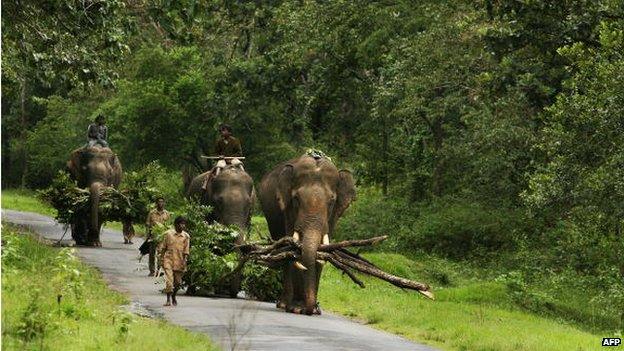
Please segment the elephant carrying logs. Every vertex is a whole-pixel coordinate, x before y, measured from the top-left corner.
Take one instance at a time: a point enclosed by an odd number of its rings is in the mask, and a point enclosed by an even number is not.
[[[245,171],[240,164],[233,165],[229,164],[219,171],[215,169],[196,176],[191,182],[187,191],[187,197],[195,199],[204,205],[208,205],[213,208],[209,222],[215,221],[224,225],[233,225],[238,228],[239,234],[235,242],[236,246],[242,244],[245,240],[245,234],[249,231],[255,195],[252,178]],[[235,297],[240,290],[241,282],[241,274],[230,277],[229,296]],[[204,184],[208,177],[208,181],[204,189]]]
[[[322,265],[317,259],[318,246],[328,244],[338,220],[355,197],[355,187],[353,178],[350,172],[345,170],[338,170],[328,157],[307,154],[279,165],[264,176],[260,184],[259,196],[264,214],[267,220],[272,239],[277,240],[289,236],[301,245],[301,259],[283,265],[283,292],[276,306],[294,313],[321,314],[317,302],[317,296]]]
[[[101,246],[100,235],[101,227],[104,221],[99,208],[101,191],[106,187],[118,187],[121,181],[122,175],[122,169],[121,164],[117,156],[108,147],[91,147],[89,148],[80,148],[71,152],[70,159],[67,163],[67,167],[73,179],[77,181],[79,187],[88,189],[90,194],[89,208],[83,213],[76,216],[76,220],[71,224],[72,236],[77,245],[86,246]]]

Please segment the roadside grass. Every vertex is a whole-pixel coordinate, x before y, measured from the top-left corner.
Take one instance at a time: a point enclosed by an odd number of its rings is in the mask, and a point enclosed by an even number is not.
[[[35,191],[26,189],[2,189],[1,194],[1,202],[2,208],[20,211],[24,211],[37,213],[53,217],[57,213],[53,208],[37,198],[37,194]]]
[[[190,332],[160,320],[139,317],[125,311],[121,306],[129,302],[126,297],[109,289],[96,270],[83,264],[71,253],[71,249],[56,249],[39,242],[24,229],[3,223],[2,238],[3,242],[2,255],[2,350],[9,350],[167,350],[217,350],[207,336]]]
[[[598,348],[603,337],[579,329],[575,326],[520,310],[515,307],[503,283],[491,281],[458,281],[456,287],[434,286],[436,301],[429,301],[415,292],[402,291],[386,283],[364,277],[365,289],[359,288],[332,266],[325,268],[319,292],[319,300],[323,308],[354,318],[377,328],[401,335],[409,339],[427,343],[446,350],[502,350],[594,350]],[[424,270],[422,266],[398,254],[368,253],[366,257],[390,272],[417,280],[436,282],[434,276]]]
[[[20,211],[32,212],[52,217],[56,216],[56,211],[53,207],[38,199],[36,191],[25,189],[3,189],[1,193],[1,204],[2,208]],[[106,222],[104,225],[105,228],[122,231],[122,223],[114,221],[112,222]],[[134,225],[137,236],[144,236],[145,230],[143,223],[138,223]]]

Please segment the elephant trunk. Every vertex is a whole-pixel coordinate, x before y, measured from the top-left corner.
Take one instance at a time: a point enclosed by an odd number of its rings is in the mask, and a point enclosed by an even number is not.
[[[316,309],[317,303],[317,297],[319,280],[321,272],[321,266],[317,264],[317,251],[323,234],[319,232],[314,232],[308,231],[303,233],[302,244],[302,251],[301,262],[307,270],[303,271],[304,279],[304,312],[309,315],[313,314]]]
[[[249,211],[245,208],[244,204],[241,199],[240,201],[226,204],[227,211],[222,212],[219,218],[219,223],[226,225],[234,225],[239,233],[238,238],[237,236],[236,244],[241,244],[244,242],[244,238],[250,226],[250,222]]]
[[[89,189],[90,193],[90,221],[89,240],[91,244],[98,245],[100,244],[100,225],[101,221],[99,216],[99,212],[100,190],[104,185],[99,182],[95,182],[90,185]]]

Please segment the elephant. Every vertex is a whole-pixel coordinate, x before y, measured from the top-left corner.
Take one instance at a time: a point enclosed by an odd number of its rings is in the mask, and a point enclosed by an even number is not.
[[[92,246],[101,246],[100,235],[101,227],[104,221],[99,208],[100,196],[102,188],[111,186],[115,188],[119,186],[122,176],[122,169],[120,161],[110,148],[106,147],[90,147],[73,150],[67,163],[67,168],[72,178],[77,181],[79,187],[84,188],[88,188],[90,195],[89,209],[77,217],[74,223],[71,224],[72,236],[77,245]]]
[[[243,169],[242,164],[233,165],[229,164],[219,170],[215,169],[203,173],[192,179],[187,190],[187,198],[198,200],[201,204],[213,206],[213,211],[207,220],[211,222],[215,221],[224,225],[233,225],[238,228],[239,234],[234,244],[242,244],[245,240],[245,236],[250,227],[252,212],[255,200],[255,192],[251,176]],[[240,274],[230,280],[229,295],[234,298],[240,290],[241,278]],[[206,189],[202,188],[207,177],[209,177]]]
[[[320,277],[324,261],[317,260],[317,250],[319,245],[328,243],[339,219],[356,196],[355,183],[351,172],[344,170],[338,170],[329,158],[313,153],[280,164],[263,177],[259,186],[259,199],[268,224],[272,239],[277,240],[285,236],[292,236],[294,240],[301,243],[302,251],[301,257],[296,261],[283,265],[283,291],[276,306],[289,312],[309,315],[321,313],[317,300]]]

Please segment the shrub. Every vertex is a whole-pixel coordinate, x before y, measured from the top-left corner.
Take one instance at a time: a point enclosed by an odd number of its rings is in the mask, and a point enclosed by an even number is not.
[[[453,199],[440,199],[420,209],[420,215],[409,230],[402,230],[399,235],[402,246],[409,251],[423,250],[428,252],[455,259],[463,259],[473,256],[483,256],[513,247],[517,234],[523,231],[522,214],[511,210],[487,208],[477,203]]]
[[[187,224],[188,230],[191,235],[191,252],[188,262],[188,269],[184,278],[185,283],[191,287],[191,291],[197,291],[201,294],[220,294],[229,292],[229,281],[227,277],[238,265],[239,261],[238,255],[235,250],[235,240],[239,233],[235,228],[227,227],[217,223],[210,224],[205,221],[206,217],[212,209],[189,201],[182,211],[187,217]],[[275,301],[281,290],[281,286],[278,272],[274,270],[252,263],[247,263],[242,273],[242,289],[251,297],[265,301]]]
[[[263,301],[277,301],[281,293],[281,288],[282,284],[281,273],[277,270],[273,269],[253,263],[248,263],[243,272],[242,288],[249,297]]]

